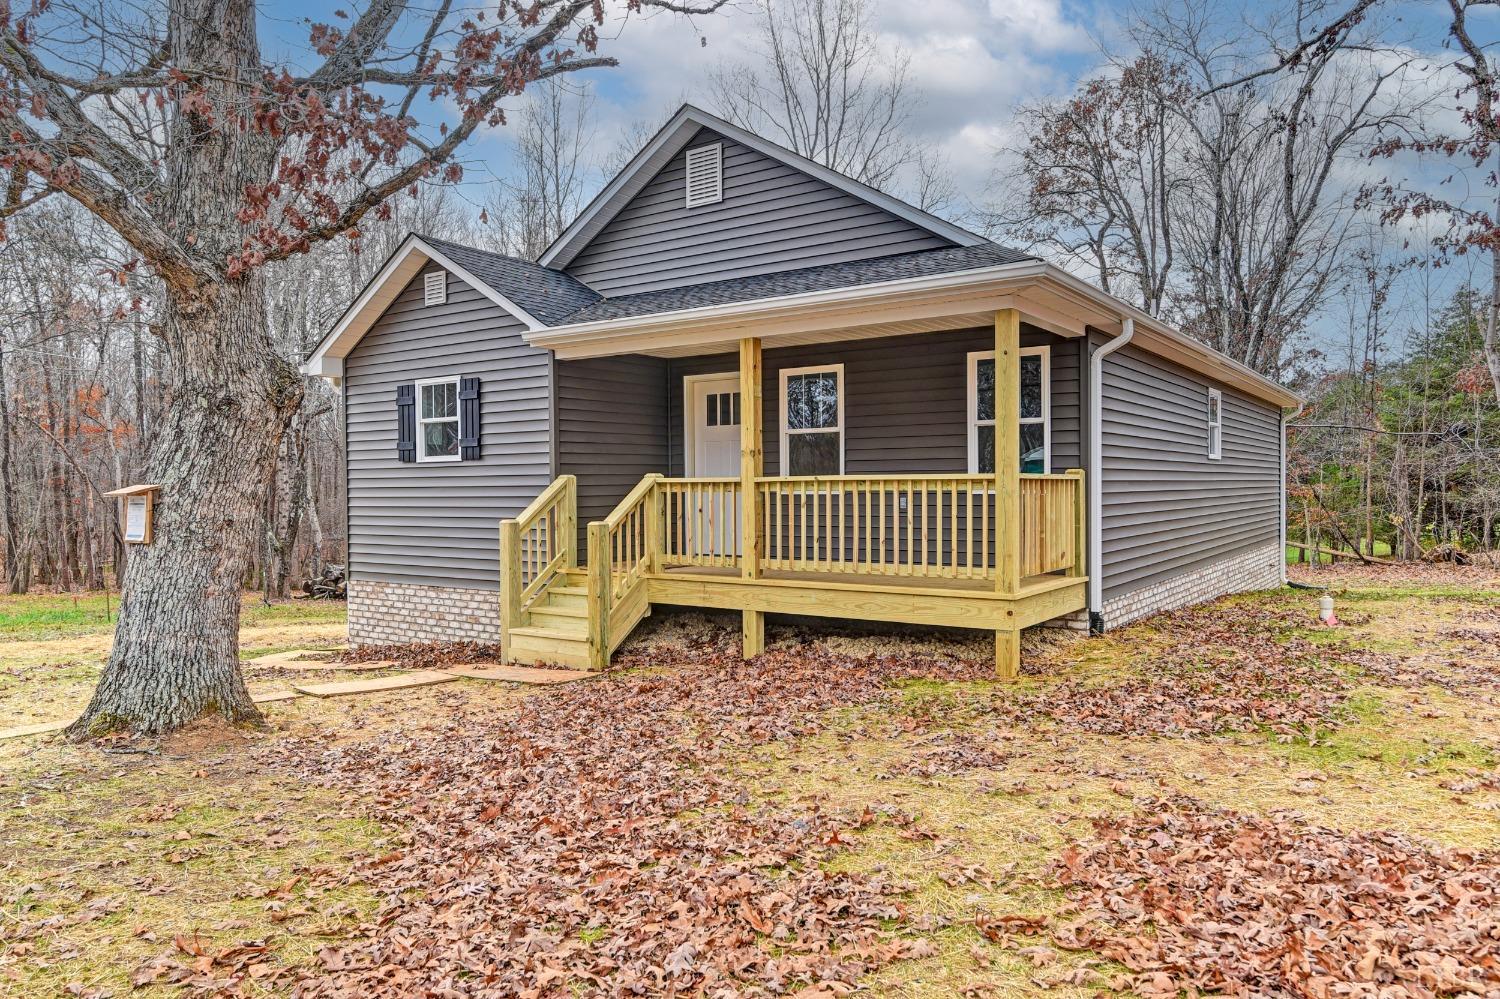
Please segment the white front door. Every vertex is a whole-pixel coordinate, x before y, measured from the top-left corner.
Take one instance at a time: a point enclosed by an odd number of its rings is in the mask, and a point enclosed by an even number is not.
[[[689,381],[686,402],[688,408],[687,421],[690,432],[686,472],[689,477],[737,477],[740,473],[741,400],[738,373],[695,378]],[[737,508],[733,500],[726,496],[702,501],[713,504],[713,508],[693,511],[695,548],[705,554],[738,554]]]
[[[740,437],[740,395],[737,375],[703,377],[690,383],[689,403],[692,423],[692,446],[687,473],[690,477],[733,477],[739,475]]]

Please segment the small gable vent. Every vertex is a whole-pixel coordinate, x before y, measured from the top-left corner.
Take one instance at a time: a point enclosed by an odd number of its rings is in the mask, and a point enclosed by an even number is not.
[[[442,270],[427,273],[424,277],[424,305],[429,306],[446,304],[447,272]]]
[[[691,208],[717,203],[722,200],[722,143],[688,149],[686,159],[686,207]]]

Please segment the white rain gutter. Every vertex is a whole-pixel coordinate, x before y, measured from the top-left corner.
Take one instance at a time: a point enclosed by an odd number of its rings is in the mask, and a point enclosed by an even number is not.
[[[1103,471],[1102,442],[1102,397],[1103,363],[1108,356],[1130,342],[1135,333],[1135,320],[1127,316],[1122,318],[1122,333],[1091,354],[1089,373],[1089,457],[1093,467],[1087,476],[1088,492],[1088,605],[1091,616],[1102,613],[1103,570],[1102,541],[1102,485]]]
[[[1299,402],[1295,410],[1289,414],[1283,408],[1281,419],[1280,476],[1279,480],[1280,492],[1279,509],[1280,513],[1279,536],[1280,543],[1279,554],[1279,575],[1280,583],[1284,588],[1288,582],[1286,563],[1288,506],[1287,501],[1287,424],[1299,417],[1305,409],[1306,402]]]

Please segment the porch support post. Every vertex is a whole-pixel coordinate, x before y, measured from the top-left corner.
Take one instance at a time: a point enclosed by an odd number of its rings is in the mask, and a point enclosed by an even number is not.
[[[764,470],[762,376],[762,341],[752,336],[739,341],[739,367],[741,410],[740,511],[741,516],[739,541],[742,576],[747,579],[759,579],[765,543],[757,480]],[[746,659],[765,651],[764,612],[743,610],[743,653]]]
[[[1013,595],[1019,591],[1021,558],[1020,449],[1019,431],[1020,395],[1020,315],[1016,309],[1001,309],[995,313],[995,454],[996,589],[999,593]],[[996,671],[1003,678],[1015,677],[1019,672],[1019,631],[1013,627],[996,631]]]

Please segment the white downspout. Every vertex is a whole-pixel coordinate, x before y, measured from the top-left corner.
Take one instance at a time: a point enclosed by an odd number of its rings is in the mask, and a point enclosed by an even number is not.
[[[1289,414],[1282,409],[1281,428],[1280,469],[1279,487],[1280,491],[1279,558],[1279,577],[1281,586],[1285,587],[1288,582],[1286,563],[1287,537],[1287,424],[1299,417],[1305,409],[1305,402],[1299,402],[1295,410]]]
[[[1103,363],[1106,357],[1131,341],[1135,333],[1134,319],[1126,317],[1122,322],[1122,334],[1092,353],[1089,371],[1089,455],[1092,466],[1087,477],[1088,493],[1088,604],[1091,615],[1102,614],[1103,569],[1102,540],[1102,491],[1103,469],[1102,442],[1102,387]]]

